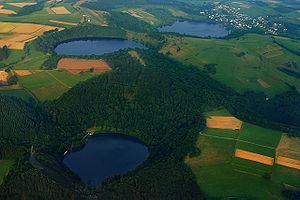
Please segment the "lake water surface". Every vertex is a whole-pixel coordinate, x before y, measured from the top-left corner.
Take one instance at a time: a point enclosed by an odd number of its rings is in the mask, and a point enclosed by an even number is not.
[[[148,147],[135,138],[127,136],[116,134],[99,134],[88,139],[87,143],[82,149],[67,154],[63,161],[67,167],[79,176],[83,182],[90,186],[96,186],[102,183],[103,180],[111,176],[120,174],[124,174],[129,171],[134,170],[137,166],[141,164],[148,158],[149,154]]]
[[[59,44],[55,49],[56,54],[65,55],[102,55],[106,53],[112,53],[119,50],[129,48],[146,48],[144,45],[130,40],[113,38],[95,38],[91,39],[81,39],[69,41]]]
[[[166,26],[159,28],[159,31],[164,32],[172,32],[176,33],[183,34],[200,37],[216,37],[214,38],[224,37],[230,34],[230,31],[226,29],[223,25],[205,22],[197,21],[176,21],[174,24]]]

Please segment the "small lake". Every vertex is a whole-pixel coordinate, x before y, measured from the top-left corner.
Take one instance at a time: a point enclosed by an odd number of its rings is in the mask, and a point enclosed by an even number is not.
[[[171,32],[193,36],[202,37],[213,37],[217,38],[224,37],[230,34],[230,31],[226,29],[223,25],[205,22],[195,21],[176,21],[174,24],[166,26],[159,28],[159,31],[164,32]]]
[[[106,53],[112,53],[119,50],[129,48],[139,48],[144,49],[146,48],[143,44],[135,42],[130,40],[113,38],[93,38],[91,39],[81,39],[69,41],[60,44],[55,48],[55,52],[58,54],[63,55],[77,55],[75,56],[84,55],[102,55]]]
[[[84,183],[90,186],[96,186],[100,184],[107,178],[111,176],[120,174],[124,174],[129,171],[134,170],[137,166],[141,164],[148,158],[149,154],[148,147],[137,139],[132,137],[116,134],[99,134],[88,139],[87,143],[82,149],[69,153],[65,156],[63,161],[67,167],[79,176]]]

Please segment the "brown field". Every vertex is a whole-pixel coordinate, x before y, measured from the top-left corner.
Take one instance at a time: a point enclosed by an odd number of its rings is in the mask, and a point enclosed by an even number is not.
[[[227,129],[233,130],[237,130],[241,129],[242,123],[243,122],[234,117],[228,117],[216,116],[212,116],[206,119],[206,126],[210,128]]]
[[[293,168],[300,169],[300,139],[298,138],[289,137],[287,134],[282,134],[281,140],[280,141],[276,149],[276,162],[277,164],[282,165]]]
[[[54,7],[50,9],[56,14],[71,14],[65,7],[61,6],[59,7]]]
[[[19,2],[17,3],[7,3],[10,5],[22,8],[22,7],[31,5],[35,5],[37,3],[33,2]]]
[[[260,85],[265,88],[270,88],[271,87],[268,83],[261,79],[259,79],[257,80]]]
[[[236,149],[235,153],[235,157],[243,158],[244,159],[253,161],[264,164],[269,165],[273,165],[274,163],[274,158],[273,158],[259,154],[247,151],[245,151],[240,149]]]
[[[8,73],[4,71],[0,71],[0,82],[7,82],[8,78],[9,78],[9,74]]]
[[[63,28],[59,28],[54,26],[50,26],[38,24],[26,23],[16,23],[4,22],[0,22],[0,33],[10,33],[0,39],[0,47],[7,45],[9,48],[14,49],[23,49],[25,43],[35,39],[37,37],[41,35],[46,31],[52,30],[58,28],[60,31]]]
[[[53,20],[49,20],[49,22],[58,23],[56,24],[70,25],[75,26],[79,24],[75,23],[62,21]]]
[[[78,73],[87,71],[92,68],[94,69],[94,73],[98,73],[97,74],[107,71],[111,70],[111,68],[105,61],[101,60],[96,60],[78,59],[67,58],[63,58],[58,62],[57,69],[61,69],[63,68],[67,70],[71,73],[74,74],[78,74]]]

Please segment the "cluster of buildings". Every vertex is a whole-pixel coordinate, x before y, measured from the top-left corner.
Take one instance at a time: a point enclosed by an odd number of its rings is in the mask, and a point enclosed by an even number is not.
[[[250,16],[241,12],[241,8],[219,3],[220,4],[215,5],[213,8],[201,11],[200,14],[201,14],[216,22],[229,26],[235,29],[241,30],[245,30],[258,29],[263,31],[267,34],[279,35],[278,34],[278,33],[283,31],[287,31],[288,30],[284,28],[283,24],[274,22],[274,19],[270,19],[272,18],[268,16],[260,16],[256,17]]]

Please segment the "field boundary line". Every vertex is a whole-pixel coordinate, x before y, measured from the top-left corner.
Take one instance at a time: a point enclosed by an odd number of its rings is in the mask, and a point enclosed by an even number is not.
[[[46,70],[45,70],[48,75],[49,75],[61,84],[65,87],[68,87],[66,88],[70,89],[73,87],[69,86],[60,80],[48,71]]]
[[[29,95],[33,97],[33,98],[37,103],[40,102],[36,96],[27,88],[23,86],[22,87]]]
[[[237,138],[231,138],[227,137],[217,136],[212,135],[204,134],[200,132],[200,135],[210,137],[221,139],[228,140],[233,140],[243,142],[254,145],[270,149],[274,150],[277,148],[273,147],[267,146],[251,142]]]
[[[232,169],[235,171],[246,174],[253,175],[253,176],[262,177],[258,174],[252,173],[241,170],[236,169]]]

